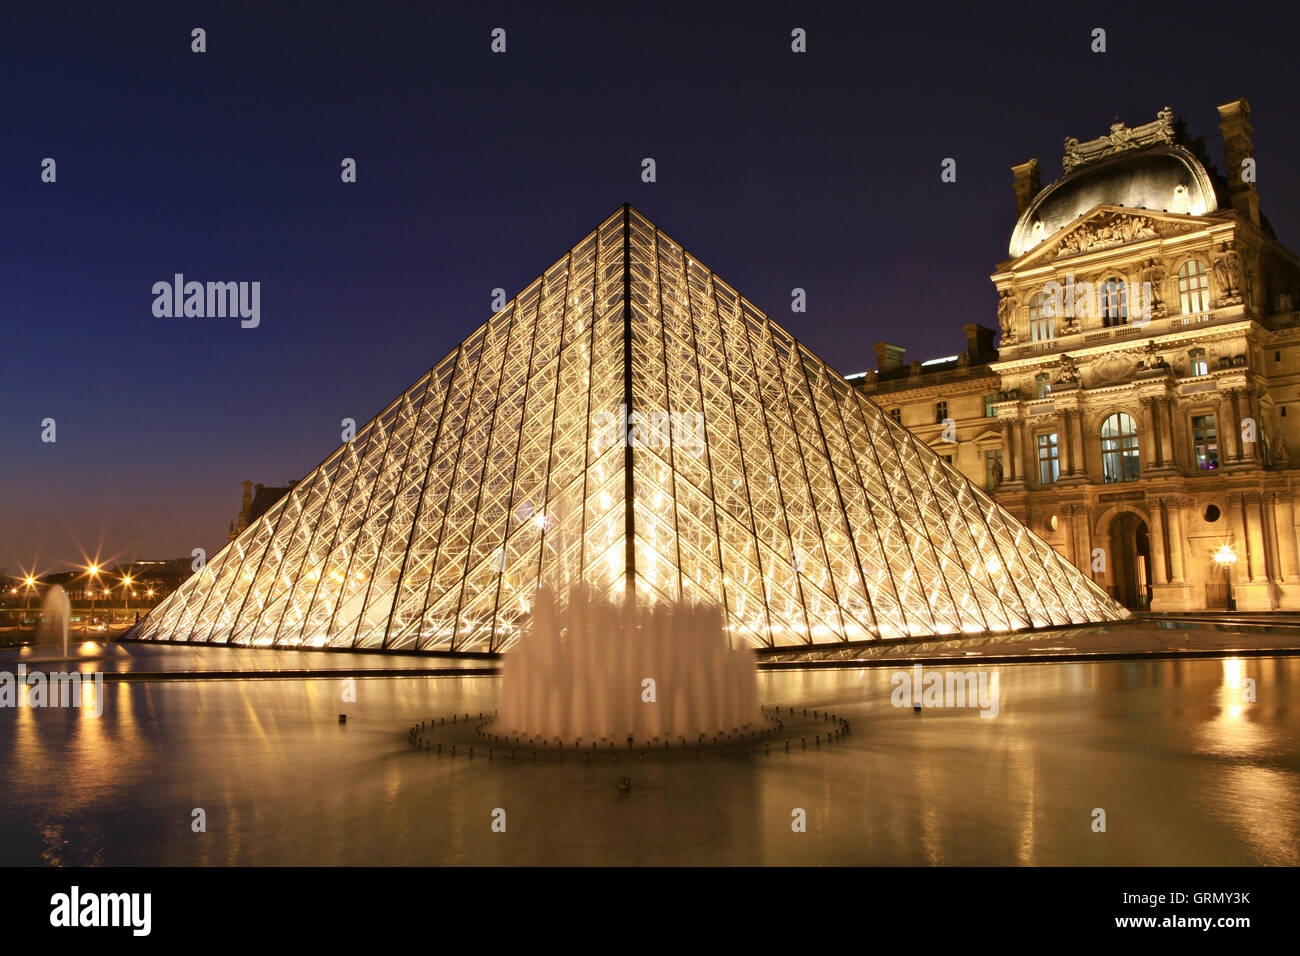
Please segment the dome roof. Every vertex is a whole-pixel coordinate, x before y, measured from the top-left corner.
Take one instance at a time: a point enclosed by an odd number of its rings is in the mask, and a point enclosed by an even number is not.
[[[1009,251],[1012,257],[1019,257],[1093,208],[1103,204],[1200,216],[1219,208],[1213,183],[1203,164],[1186,148],[1176,144],[1123,152],[1106,159],[1089,163],[1042,190],[1021,216],[1012,234]]]

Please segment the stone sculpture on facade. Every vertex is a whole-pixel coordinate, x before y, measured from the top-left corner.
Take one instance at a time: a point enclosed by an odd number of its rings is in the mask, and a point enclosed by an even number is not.
[[[1145,316],[1148,306],[1150,310],[1150,317],[1156,318],[1166,316],[1166,310],[1163,299],[1161,284],[1167,275],[1167,270],[1163,265],[1153,258],[1149,258],[1138,275],[1142,284],[1143,296],[1142,309]],[[1149,294],[1149,302],[1145,300]]]
[[[1213,272],[1219,295],[1219,305],[1233,305],[1241,302],[1241,282],[1240,278],[1241,262],[1240,254],[1226,242],[1220,244],[1220,251],[1213,260]]]
[[[1015,308],[1012,293],[1008,290],[1004,290],[998,304],[998,315],[1001,333],[1000,344],[1004,346],[1015,344],[1017,340],[1016,337],[1013,317]]]
[[[1062,353],[1057,363],[1056,384],[1065,386],[1078,385],[1078,375],[1077,364],[1073,358],[1066,353]]]

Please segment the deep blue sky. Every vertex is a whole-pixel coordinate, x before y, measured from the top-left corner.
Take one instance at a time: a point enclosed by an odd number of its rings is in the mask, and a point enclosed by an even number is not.
[[[5,5],[0,8],[0,70],[6,107],[0,165],[0,322],[5,358],[0,376],[0,567],[51,569],[87,553],[116,558],[177,556],[222,545],[245,478],[275,485],[303,475],[338,444],[340,418],[366,420],[488,317],[493,287],[517,291],[626,200],[845,373],[873,366],[872,342],[889,338],[922,359],[959,350],[965,321],[996,325],[990,271],[1004,256],[1015,213],[1009,165],[1038,156],[1047,182],[1059,176],[1062,138],[1100,136],[1116,114],[1134,126],[1171,104],[1221,162],[1215,105],[1244,94],[1253,105],[1262,206],[1285,242],[1300,240],[1300,205],[1291,160],[1300,149],[1293,33],[1262,6],[1095,4],[1037,11],[1023,4],[940,7],[924,4],[411,4]],[[261,281],[262,327],[244,331],[236,319],[154,318],[151,285],[178,272],[197,279]],[[341,157],[358,159],[358,183],[339,182]],[[808,313],[790,314],[790,289],[808,289]],[[1108,29],[1108,53],[1089,52],[1092,27]],[[809,53],[790,53],[792,27],[808,30]],[[207,29],[208,53],[190,53],[191,27]],[[491,55],[489,32],[507,29],[508,53]],[[639,181],[643,156],[658,160],[658,183]],[[957,158],[958,182],[940,183],[940,161]],[[40,161],[57,159],[57,184],[40,183]],[[40,421],[57,419],[57,444],[40,442]]]

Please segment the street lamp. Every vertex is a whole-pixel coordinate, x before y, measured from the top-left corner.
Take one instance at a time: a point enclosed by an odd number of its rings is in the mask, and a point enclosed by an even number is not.
[[[123,577],[122,582],[124,605],[124,610],[129,610],[129,604],[130,586],[132,582],[132,578],[128,575]]]
[[[35,585],[35,581],[34,577],[29,575],[25,578],[26,592],[25,608],[30,608],[31,596],[32,591]]]
[[[83,630],[85,630],[94,619],[94,608],[96,595],[94,578],[98,576],[100,567],[96,564],[92,564],[87,569],[89,577],[91,578],[90,595],[91,599],[90,618],[90,622],[83,623]]]

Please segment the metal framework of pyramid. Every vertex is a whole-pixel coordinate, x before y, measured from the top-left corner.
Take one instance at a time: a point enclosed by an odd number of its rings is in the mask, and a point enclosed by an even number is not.
[[[515,641],[539,586],[575,576],[621,601],[709,601],[724,609],[733,643],[774,646],[1000,631],[1127,618],[1103,590],[630,206],[623,206],[336,451],[133,629],[132,638],[254,645],[498,651]],[[697,430],[673,427],[673,414]]]

